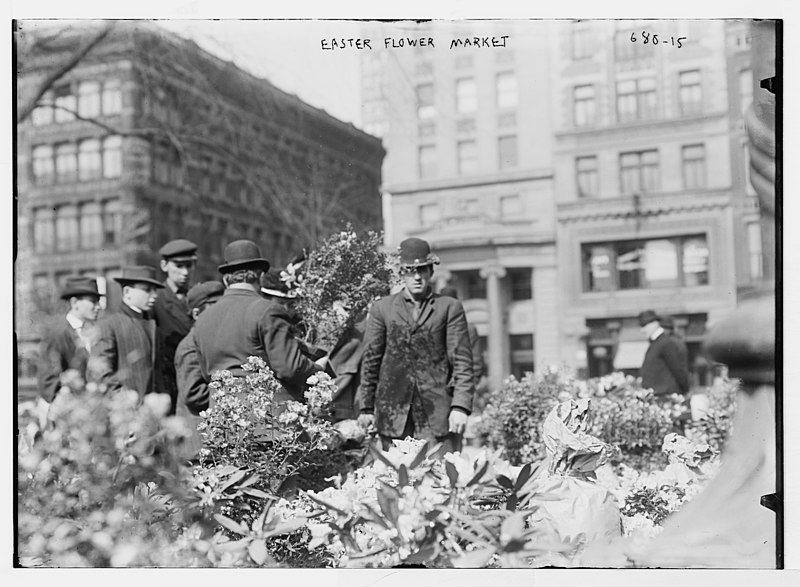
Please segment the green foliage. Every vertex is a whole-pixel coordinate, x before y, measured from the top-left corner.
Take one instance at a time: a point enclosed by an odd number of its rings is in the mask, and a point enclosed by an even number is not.
[[[718,378],[711,387],[694,390],[695,394],[705,394],[708,399],[708,412],[698,420],[687,423],[686,434],[692,439],[709,444],[711,448],[720,453],[724,449],[726,441],[732,432],[734,416],[736,408],[736,399],[740,384],[738,380]]]

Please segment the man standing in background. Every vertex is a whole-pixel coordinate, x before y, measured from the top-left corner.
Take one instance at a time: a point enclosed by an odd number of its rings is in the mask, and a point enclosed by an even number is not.
[[[675,394],[684,395],[689,389],[688,364],[673,336],[669,336],[661,326],[657,315],[651,309],[640,313],[638,318],[642,333],[648,337],[650,343],[645,355],[640,372],[643,387],[653,389],[656,396]]]

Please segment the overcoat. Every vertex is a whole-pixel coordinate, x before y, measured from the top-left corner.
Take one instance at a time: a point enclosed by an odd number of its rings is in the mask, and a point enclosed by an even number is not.
[[[379,299],[369,312],[361,372],[361,384],[357,393],[356,403],[361,412],[374,411],[376,428],[380,434],[390,437],[399,437],[405,427],[415,390],[421,398],[431,432],[439,438],[449,434],[449,413],[453,407],[470,414],[475,390],[472,367],[472,355],[465,314],[461,303],[453,298],[431,294],[416,321],[413,316],[413,304],[405,291]]]
[[[643,387],[653,389],[656,395],[683,394],[689,390],[689,381],[687,359],[674,338],[663,331],[656,339],[652,340],[646,352],[640,372]]]
[[[136,390],[142,396],[149,393],[164,393],[161,362],[162,358],[160,337],[154,320],[143,314],[135,311],[122,302],[117,312],[101,319],[97,324],[97,339],[92,343],[89,364],[87,370],[89,380],[106,385],[110,392],[124,388]]]
[[[37,377],[40,395],[46,402],[52,402],[60,386],[60,374],[69,369],[74,369],[78,371],[82,378],[86,378],[86,368],[89,354],[75,329],[70,325],[65,316],[60,316],[47,324],[43,329],[37,364]]]
[[[202,441],[197,428],[201,420],[199,413],[209,407],[209,390],[208,385],[204,378],[200,364],[200,357],[194,336],[194,329],[192,329],[178,346],[175,353],[174,366],[177,377],[178,395],[176,409],[176,416],[184,418],[191,430],[191,436],[187,439],[184,453],[187,458],[193,458],[202,447]]]
[[[153,309],[153,314],[163,341],[162,353],[163,357],[161,364],[163,371],[163,379],[166,392],[170,394],[172,402],[171,414],[175,412],[178,391],[174,363],[175,354],[177,347],[193,326],[193,321],[190,315],[190,310],[186,301],[178,297],[168,284],[164,281],[164,288],[160,290]]]

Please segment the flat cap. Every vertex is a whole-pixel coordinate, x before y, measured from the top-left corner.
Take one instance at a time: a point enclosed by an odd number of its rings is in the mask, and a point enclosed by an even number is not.
[[[167,243],[160,248],[159,253],[162,258],[166,260],[179,261],[188,261],[197,259],[196,253],[198,246],[194,243],[185,239],[175,239]]]
[[[206,281],[195,285],[187,292],[187,303],[191,309],[200,308],[205,302],[215,301],[224,294],[225,287],[220,281]]]

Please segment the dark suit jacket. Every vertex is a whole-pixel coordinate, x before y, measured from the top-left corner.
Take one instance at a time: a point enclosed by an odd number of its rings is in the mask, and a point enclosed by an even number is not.
[[[89,355],[77,333],[67,321],[65,316],[61,316],[46,325],[42,332],[42,336],[39,351],[37,370],[37,376],[40,395],[45,401],[52,402],[60,386],[60,374],[69,369],[76,369],[85,380],[86,374],[86,368]]]
[[[688,392],[689,386],[688,367],[686,357],[682,352],[674,338],[664,332],[651,342],[646,352],[640,372],[643,387],[653,389],[656,395],[666,395],[674,393],[682,394]]]
[[[282,305],[265,299],[253,290],[227,288],[219,300],[199,316],[194,328],[194,336],[200,355],[200,365],[206,382],[210,381],[210,374],[216,370],[227,369],[237,376],[243,376],[245,372],[241,368],[251,355],[264,359],[284,388],[283,392],[275,394],[274,399],[277,405],[291,399],[301,402],[305,401],[303,393],[307,387],[306,379],[321,369],[303,353],[301,345],[292,335],[290,328],[290,316]]]
[[[330,365],[335,375],[337,390],[332,402],[333,417],[335,421],[354,418],[358,415],[354,406],[355,395],[360,383],[360,375],[361,365],[364,349],[364,338],[366,326],[366,314],[363,319],[357,322],[346,331],[329,356]]]
[[[88,371],[89,380],[107,385],[109,392],[125,388],[136,390],[142,396],[148,393],[164,393],[161,363],[161,342],[154,320],[145,318],[142,314],[137,313],[124,303],[120,303],[118,312],[103,318],[97,323],[98,337],[92,345]]]
[[[376,428],[380,434],[396,438],[402,433],[407,419],[415,389],[419,392],[428,417],[428,425],[435,436],[446,436],[449,431],[449,414],[452,408],[458,408],[470,414],[475,389],[472,368],[472,356],[466,318],[462,305],[458,300],[433,294],[415,323],[411,310],[411,305],[403,291],[397,294],[384,297],[374,304],[369,314],[361,374],[361,385],[358,391],[356,402],[361,411],[374,411]]]
[[[176,415],[185,419],[192,431],[192,435],[186,443],[184,457],[193,458],[202,446],[202,441],[196,426],[202,421],[198,413],[209,408],[209,390],[200,365],[200,357],[194,336],[194,329],[178,345],[175,354],[175,369],[177,377],[178,395],[176,409]]]
[[[165,389],[172,399],[172,414],[175,410],[178,393],[174,363],[175,354],[177,347],[193,326],[193,321],[189,313],[190,310],[186,301],[179,299],[166,282],[160,291],[152,312],[163,340],[163,359],[161,363],[163,370],[163,377]]]

